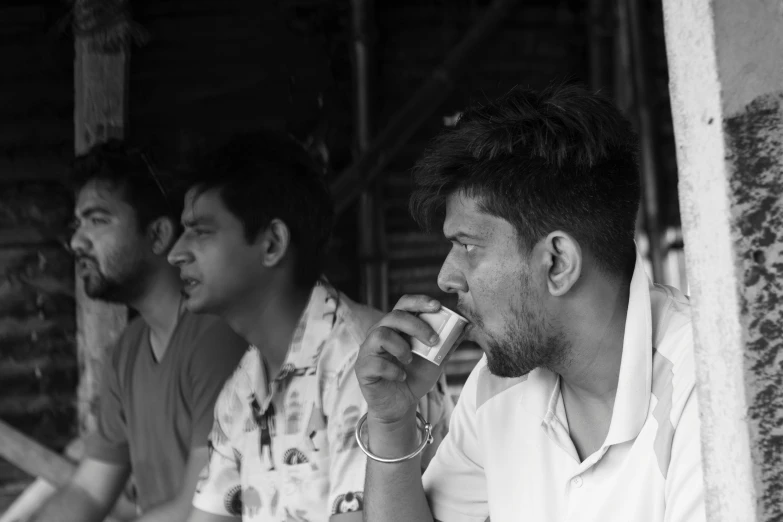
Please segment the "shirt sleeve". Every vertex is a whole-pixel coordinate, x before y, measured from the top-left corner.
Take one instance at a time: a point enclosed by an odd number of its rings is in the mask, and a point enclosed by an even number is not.
[[[699,410],[695,387],[690,393],[685,405],[673,438],[670,465],[667,475],[665,489],[665,508],[664,522],[705,522],[706,518],[703,475],[701,458]]]
[[[205,446],[213,425],[213,414],[217,397],[226,381],[235,369],[248,347],[247,342],[237,335],[229,326],[222,322],[216,322],[200,335],[192,353],[189,375],[190,386],[188,404],[191,415],[191,439],[190,444],[192,448]]]
[[[423,475],[423,486],[435,519],[450,522],[484,522],[489,515],[486,481],[476,424],[476,399],[479,370],[486,362],[482,359],[468,378],[450,420],[449,431]]]
[[[358,447],[354,435],[354,429],[360,417],[368,410],[352,367],[358,353],[349,356],[334,380],[326,385],[323,395],[323,407],[327,422],[327,434],[330,458],[328,504],[330,511],[329,522],[362,522],[363,493],[366,465],[366,456]]]
[[[85,450],[86,456],[97,460],[119,464],[126,464],[130,462],[126,415],[121,398],[121,390],[119,378],[119,352],[123,346],[117,345],[104,366],[101,385],[101,392],[97,399],[97,422],[96,429],[87,436]]]
[[[236,401],[234,385],[236,375],[227,381],[215,405],[213,426],[208,438],[207,446],[209,451],[208,463],[200,475],[193,500],[193,506],[204,512],[217,515],[242,517],[241,493],[240,457],[235,451],[228,435],[231,431],[233,422],[241,420],[231,408],[232,401]]]

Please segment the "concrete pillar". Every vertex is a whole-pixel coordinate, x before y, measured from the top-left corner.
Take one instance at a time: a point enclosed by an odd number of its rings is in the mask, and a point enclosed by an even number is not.
[[[783,520],[783,282],[783,3],[779,0],[663,0],[670,79],[670,87],[680,181],[680,196],[688,279],[692,293],[708,521],[754,522]]]
[[[124,42],[108,50],[96,36],[77,36],[75,43],[75,60],[74,73],[75,101],[74,124],[76,154],[82,154],[95,144],[111,138],[123,138],[127,117],[127,96],[129,52]],[[90,299],[85,295],[81,281],[76,277],[76,290],[77,354],[79,362],[80,378],[77,392],[79,429],[80,433],[88,432],[95,427],[96,413],[95,409],[104,357],[126,325],[127,309],[123,306],[112,305]],[[87,0],[77,0],[74,5],[75,12],[79,13],[89,9]]]

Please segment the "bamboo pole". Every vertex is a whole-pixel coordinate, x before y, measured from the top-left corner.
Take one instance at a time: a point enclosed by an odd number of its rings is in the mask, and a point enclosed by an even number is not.
[[[385,231],[383,205],[383,196],[380,183],[377,179],[359,196],[358,219],[359,258],[361,267],[361,291],[364,303],[380,310],[386,310],[388,306],[388,263],[385,257]],[[373,8],[373,0],[352,0],[352,35],[353,41],[352,56],[354,95],[354,148],[357,159],[366,152],[370,144],[372,133],[372,33],[371,23]]]
[[[0,420],[0,455],[18,468],[35,477],[40,477],[57,486],[62,486],[68,482],[75,469],[75,465],[67,459],[42,445],[27,437],[4,422]]]
[[[60,455],[31,439],[0,420],[0,456],[28,474],[37,477],[35,481],[23,491],[0,517],[0,522],[14,522],[26,520],[33,516],[50,497],[55,494],[59,487],[66,485],[76,470],[76,461],[80,460],[84,451],[84,442],[80,439],[73,440],[65,450],[65,456]],[[116,501],[110,516],[104,522],[110,522],[133,519],[136,512],[135,504],[124,493]]]
[[[446,98],[453,88],[455,81],[465,69],[469,59],[495,32],[519,0],[495,0],[487,9],[482,18],[476,22],[461,42],[454,48],[441,65],[432,72],[430,77],[376,138],[372,142],[364,154],[335,181],[332,186],[337,213],[344,211],[356,197],[372,183],[411,136],[435,111]]]
[[[650,79],[647,55],[644,45],[645,26],[641,23],[640,0],[622,0],[620,9],[625,21],[623,25],[627,34],[627,42],[629,46],[630,70],[631,81],[634,98],[634,107],[637,118],[640,141],[642,185],[642,201],[643,223],[647,233],[649,245],[649,254],[653,275],[653,280],[658,283],[664,283],[663,267],[664,253],[663,239],[660,226],[661,216],[659,208],[659,192],[657,179],[660,173],[660,167],[657,156],[658,152],[655,117],[651,105],[651,98],[649,90]]]

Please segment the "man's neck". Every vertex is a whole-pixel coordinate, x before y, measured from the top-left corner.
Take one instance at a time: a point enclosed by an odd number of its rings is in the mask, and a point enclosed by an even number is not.
[[[270,288],[256,292],[246,301],[223,316],[230,326],[250,343],[258,348],[264,356],[270,375],[274,377],[283,365],[297,325],[308,303],[312,288],[304,289],[290,283],[277,282]]]
[[[582,302],[576,303],[569,315],[572,319],[571,326],[566,333],[570,348],[570,357],[565,362],[564,367],[555,369],[574,392],[586,398],[599,399],[608,402],[613,401],[618,381],[623,349],[626,319],[630,294],[630,286],[626,284],[608,284],[604,281],[597,284]]]
[[[160,268],[152,274],[146,282],[146,289],[138,298],[128,305],[138,311],[150,329],[150,341],[154,355],[159,362],[163,358],[176,328],[181,310],[181,282],[175,270],[170,267],[166,266]]]
[[[561,377],[561,390],[573,441],[581,458],[585,458],[602,444],[609,430],[618,384],[621,365],[630,287],[626,285],[611,285],[604,282],[593,287],[588,302],[580,303],[578,314],[573,315],[578,318],[569,334],[571,350],[571,355],[564,368],[556,369]]]

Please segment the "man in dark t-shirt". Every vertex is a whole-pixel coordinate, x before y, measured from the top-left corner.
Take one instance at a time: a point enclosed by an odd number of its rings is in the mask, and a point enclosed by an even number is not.
[[[42,522],[67,521],[102,522],[133,472],[140,521],[178,521],[187,515],[199,473],[208,460],[207,440],[217,394],[247,348],[247,344],[216,316],[191,314],[183,306],[182,283],[176,270],[167,263],[166,256],[177,238],[183,197],[173,193],[146,155],[115,140],[98,146],[74,162],[73,177],[78,192],[75,210],[75,229],[70,245],[76,257],[77,274],[88,297],[124,304],[138,312],[106,360],[97,410],[97,427],[86,439],[85,457],[68,485],[62,488],[44,507],[35,520]]]

